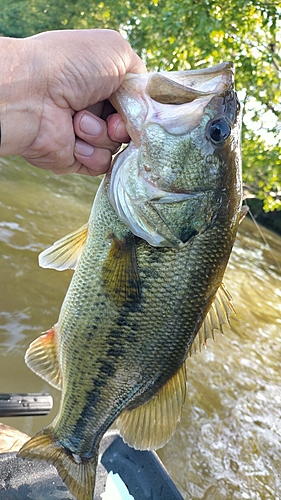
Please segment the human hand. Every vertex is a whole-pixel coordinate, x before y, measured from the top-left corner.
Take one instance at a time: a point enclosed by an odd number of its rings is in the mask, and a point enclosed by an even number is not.
[[[116,153],[122,143],[127,143],[130,139],[126,129],[125,124],[120,116],[116,113],[112,114],[113,111],[107,102],[92,106],[86,110],[79,111],[74,117],[73,121],[75,134],[77,135],[75,143],[75,156],[77,161],[81,162],[81,166],[77,172],[78,173],[89,175],[96,175],[107,171],[111,162],[112,154]],[[104,105],[102,110],[100,104]]]
[[[112,154],[121,142],[126,142],[129,138],[120,116],[116,114],[110,116],[106,122],[90,112],[105,118],[107,114],[103,104],[119,86],[127,72],[145,72],[145,66],[121,35],[111,30],[82,30],[80,31],[61,31],[44,33],[25,39],[0,39],[3,72],[0,78],[1,97],[0,108],[2,140],[0,150],[0,155],[19,154],[30,163],[39,167],[49,169],[56,173],[70,173],[77,172],[97,175],[108,170]],[[89,134],[82,127],[86,122],[90,127]],[[98,104],[99,109],[86,107]],[[89,150],[90,146],[94,146],[94,151]]]

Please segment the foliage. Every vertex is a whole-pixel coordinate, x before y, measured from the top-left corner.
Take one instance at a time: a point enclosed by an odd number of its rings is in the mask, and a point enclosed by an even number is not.
[[[133,47],[144,59],[149,69],[168,69],[173,70],[205,67],[227,60],[232,60],[236,67],[236,86],[244,108],[243,145],[243,159],[244,181],[257,197],[264,199],[265,210],[281,209],[281,87],[280,83],[281,65],[281,9],[279,0],[265,2],[257,0],[166,0],[106,0],[102,1],[70,0],[59,2],[55,0],[14,0],[10,2],[0,0],[0,33],[5,36],[24,37],[44,30],[72,28],[106,28],[119,29],[128,39]]]

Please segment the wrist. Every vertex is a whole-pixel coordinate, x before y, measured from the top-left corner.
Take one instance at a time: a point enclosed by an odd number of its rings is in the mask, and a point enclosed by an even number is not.
[[[28,44],[28,39],[0,38],[0,50],[2,62],[1,66],[0,85],[0,113],[1,135],[0,155],[22,154],[30,145],[35,139],[41,111],[39,104],[38,93],[34,85],[34,76],[38,70],[34,66],[33,61],[32,46]]]

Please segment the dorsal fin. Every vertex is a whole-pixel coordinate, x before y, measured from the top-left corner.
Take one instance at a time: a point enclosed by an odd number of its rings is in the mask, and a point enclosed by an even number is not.
[[[249,207],[247,205],[243,205],[241,208],[240,216],[239,220],[239,224],[241,223],[249,212]]]
[[[128,305],[133,307],[139,305],[141,298],[141,287],[137,261],[135,242],[135,238],[131,232],[129,232],[122,238],[118,238],[112,235],[112,243],[107,257],[105,260],[102,270],[102,280],[105,288],[113,302],[120,307]]]
[[[181,415],[186,393],[186,373],[185,362],[176,373],[149,401],[138,407],[132,410],[124,410],[116,421],[117,427],[124,441],[136,449],[145,450],[157,449],[163,446],[171,437],[175,431],[176,427]]]
[[[201,350],[202,345],[206,346],[207,339],[212,338],[214,341],[214,332],[217,330],[223,334],[223,330],[222,326],[225,324],[230,325],[229,318],[230,314],[235,314],[235,310],[232,304],[232,300],[231,296],[224,285],[223,283],[218,290],[214,300],[208,313],[204,321],[188,351],[188,356],[190,356]]]
[[[88,232],[88,224],[85,224],[80,228],[57,241],[50,247],[39,254],[39,265],[44,268],[51,268],[60,271],[68,269],[75,269],[83,251]]]
[[[61,390],[62,388],[62,377],[58,358],[56,334],[57,324],[55,326],[43,334],[32,342],[27,351],[25,357],[25,362],[30,369],[54,387]]]

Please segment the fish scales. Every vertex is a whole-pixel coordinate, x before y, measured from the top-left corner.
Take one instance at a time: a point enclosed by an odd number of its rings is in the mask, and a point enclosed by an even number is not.
[[[151,449],[163,446],[175,430],[184,401],[186,386],[185,362],[197,339],[204,343],[228,318],[231,307],[229,296],[222,286],[223,276],[235,238],[241,210],[241,180],[239,150],[239,106],[233,88],[232,66],[226,63],[212,69],[181,73],[128,76],[111,101],[126,121],[132,137],[129,147],[117,157],[111,172],[103,180],[97,194],[87,226],[56,243],[39,257],[41,265],[58,269],[75,268],[75,272],[63,303],[57,325],[33,342],[26,354],[26,362],[33,370],[62,391],[59,413],[52,424],[41,431],[18,452],[22,457],[46,460],[53,464],[77,500],[92,500],[99,445],[102,436],[115,420],[125,441],[139,449]],[[172,96],[171,103],[167,104],[168,95]]]
[[[60,440],[65,433],[75,436],[79,435],[79,446],[75,448],[76,453],[82,454],[85,440],[89,449],[89,437],[85,427],[80,427],[86,435],[79,433],[75,415],[72,429],[73,400],[79,389],[84,391],[77,402],[77,413],[83,414],[90,403],[91,413],[97,407],[99,413],[90,422],[89,434],[93,436],[93,431],[99,432],[96,437],[98,441],[104,432],[104,428],[115,419],[113,408],[123,409],[115,396],[119,391],[124,409],[127,399],[137,395],[136,388],[140,383],[139,392],[143,391],[148,385],[153,384],[153,392],[175,373],[185,359],[187,350],[194,337],[194,329],[197,324],[199,313],[204,317],[201,304],[202,298],[202,289],[206,297],[206,282],[210,281],[210,273],[218,274],[217,259],[212,259],[213,250],[210,252],[210,242],[214,236],[211,232],[203,248],[202,243],[203,236],[193,246],[183,248],[180,253],[171,248],[160,251],[141,242],[137,246],[137,257],[141,279],[146,283],[142,288],[142,298],[140,310],[130,312],[127,307],[121,312],[104,292],[96,274],[97,266],[102,263],[108,254],[108,250],[102,241],[99,249],[96,235],[86,244],[77,276],[72,282],[69,291],[70,296],[62,310],[63,319],[61,329],[63,340],[61,349],[63,361],[71,370],[67,377],[67,387],[68,403],[63,401],[63,418],[59,418],[59,426],[55,428],[55,434]],[[127,231],[126,227],[119,221],[105,197],[105,203],[109,206],[100,205],[101,231],[105,228],[111,233],[119,224],[121,231]],[[92,293],[93,307],[80,293],[78,302],[76,292],[92,270],[94,278],[91,284],[98,297],[96,301]],[[72,330],[72,324],[84,333],[79,341],[81,355],[73,359],[72,352],[76,347],[76,338],[68,333]],[[196,280],[194,276],[194,260],[200,267],[200,253],[205,260],[206,252],[211,253],[209,269],[204,267],[199,275],[196,268]],[[221,232],[221,241],[216,234],[218,249],[222,248],[224,238],[229,242],[229,232]],[[109,364],[108,352],[111,345],[115,346],[118,356]],[[132,322],[139,341],[135,338],[132,344],[127,338],[128,331],[132,332]],[[115,329],[121,318],[126,320],[126,327]],[[171,284],[177,286],[177,294],[171,297],[170,290]],[[104,317],[103,321],[93,322],[94,313]],[[100,396],[100,388],[106,387],[104,402]],[[84,368],[80,365],[85,359],[83,353],[87,353],[87,363]],[[91,343],[84,332],[89,334],[96,341]],[[158,382],[155,371],[155,365],[161,377]],[[116,388],[116,372],[119,368],[117,383],[121,386]],[[110,216],[108,222],[104,219],[104,212]],[[116,344],[119,340],[121,349],[117,351]],[[103,310],[107,300],[106,317]],[[157,259],[149,258],[157,252]],[[136,379],[132,375],[132,370],[136,371]],[[114,395],[111,408],[110,395]],[[159,350],[159,345],[164,345],[164,349]],[[68,365],[68,359],[72,359],[72,364]],[[94,214],[94,221],[100,218]],[[85,291],[86,297],[89,292],[86,287]],[[142,343],[146,338],[146,348]],[[186,351],[181,350],[184,343]],[[216,292],[212,291],[211,300]],[[181,276],[188,276],[184,281]],[[166,283],[159,288],[159,283]],[[127,389],[125,394],[123,383]],[[153,309],[150,307],[153,299]],[[93,427],[93,421],[98,428]],[[201,287],[197,286],[200,280]]]

